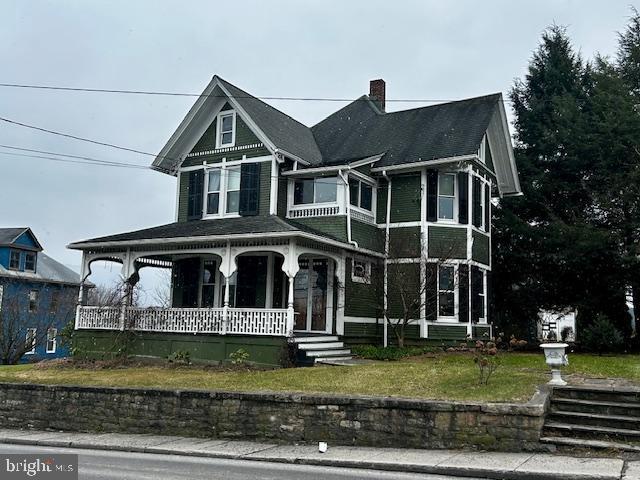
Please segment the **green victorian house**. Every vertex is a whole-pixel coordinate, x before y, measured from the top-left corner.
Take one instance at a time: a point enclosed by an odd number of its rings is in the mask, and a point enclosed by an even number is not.
[[[396,112],[385,112],[385,81],[372,80],[369,92],[310,128],[215,75],[155,160],[152,168],[177,178],[175,222],[165,225],[73,243],[70,248],[83,251],[83,279],[90,274],[92,261],[109,260],[122,263],[122,277],[130,287],[138,280],[139,269],[149,266],[172,269],[171,308],[140,308],[129,305],[125,296],[121,307],[78,306],[75,328],[78,346],[86,352],[105,352],[119,331],[136,331],[132,354],[164,357],[178,351],[189,351],[191,358],[222,361],[241,347],[249,353],[251,362],[279,365],[292,344],[298,346],[298,358],[312,362],[350,358],[349,344],[394,341],[386,320],[406,323],[407,342],[454,341],[492,333],[487,300],[491,267],[491,199],[521,194],[502,96],[498,94]],[[406,303],[408,298],[414,309],[408,322]]]

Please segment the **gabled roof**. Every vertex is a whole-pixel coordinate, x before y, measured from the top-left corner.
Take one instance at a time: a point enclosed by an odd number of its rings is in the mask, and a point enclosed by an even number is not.
[[[0,246],[8,246],[15,245],[17,241],[23,234],[27,233],[30,237],[33,242],[36,246],[36,249],[41,251],[42,247],[37,239],[29,227],[18,227],[14,228],[0,228]],[[31,248],[23,245],[18,245],[22,248]]]
[[[376,163],[375,167],[381,167],[475,154],[478,150],[491,118],[501,98],[500,93],[481,97],[389,113],[377,113],[371,102],[360,98],[313,127],[312,130],[320,147],[325,162],[334,162],[343,159],[361,158],[384,152],[382,159]]]
[[[350,163],[356,160],[376,156],[382,156],[374,165],[375,169],[394,168],[419,163],[476,155],[486,134],[495,160],[499,187],[502,194],[520,194],[520,188],[501,93],[458,101],[388,113],[382,111],[365,95],[347,105],[314,126],[310,128],[218,76],[214,77],[155,160],[152,168],[175,175],[182,160],[204,132],[221,106],[228,101],[269,150],[300,161],[299,168],[309,168]]]

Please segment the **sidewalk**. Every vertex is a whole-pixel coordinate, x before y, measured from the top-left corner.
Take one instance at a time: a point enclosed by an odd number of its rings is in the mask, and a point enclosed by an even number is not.
[[[26,430],[0,430],[0,443],[150,453],[238,459],[246,460],[371,469],[403,472],[426,473],[482,478],[521,480],[525,479],[602,480],[640,480],[640,462],[625,462],[619,459],[597,458],[580,458],[547,454],[456,451],[442,450],[423,450],[330,446],[326,453],[319,453],[317,446],[303,445],[286,446],[264,443],[164,436],[107,433],[101,434],[74,433]]]

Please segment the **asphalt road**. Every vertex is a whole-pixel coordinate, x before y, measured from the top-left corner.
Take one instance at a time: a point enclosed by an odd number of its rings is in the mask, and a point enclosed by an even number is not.
[[[0,444],[0,454],[50,453],[62,453],[79,454],[79,479],[84,480],[171,480],[175,479],[204,480],[295,480],[299,479],[320,480],[344,480],[348,479],[387,480],[452,480],[456,477],[389,472],[359,469],[297,465],[239,460],[204,458],[185,456],[149,454],[94,450],[87,450],[60,448],[34,447],[20,445]]]

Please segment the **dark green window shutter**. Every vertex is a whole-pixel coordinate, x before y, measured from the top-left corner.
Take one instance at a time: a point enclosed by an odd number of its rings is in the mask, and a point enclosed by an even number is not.
[[[489,185],[485,185],[485,231],[489,232],[491,224],[491,194]]]
[[[458,270],[459,282],[458,280],[459,300],[459,322],[467,323],[469,320],[469,266],[465,264],[460,264]]]
[[[469,212],[468,203],[468,180],[469,176],[467,172],[458,172],[458,190],[459,192],[458,201],[459,202],[458,209],[459,224],[468,224],[469,219],[468,210]]]
[[[242,216],[252,216],[258,214],[259,204],[260,172],[260,163],[247,163],[241,165],[240,193],[239,202],[239,214]]]
[[[204,176],[204,170],[197,170],[189,172],[188,193],[188,209],[187,220],[198,220],[202,218],[203,204]]]
[[[482,193],[481,186],[482,188],[481,181],[478,177],[473,177],[472,195],[473,195],[472,213],[473,217],[473,225],[479,228],[482,222],[481,197]]]
[[[477,323],[479,319],[482,315],[481,308],[482,310],[482,304],[480,296],[482,293],[482,271],[479,267],[471,266],[471,315],[473,323]]]
[[[427,222],[437,222],[437,212],[438,190],[438,170],[427,170]]]
[[[438,294],[437,287],[438,264],[433,262],[428,262],[426,265],[425,292],[426,302],[425,308],[426,312],[426,320],[434,321],[437,320],[437,298]]]

